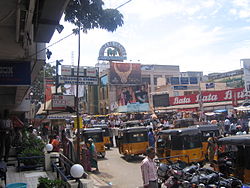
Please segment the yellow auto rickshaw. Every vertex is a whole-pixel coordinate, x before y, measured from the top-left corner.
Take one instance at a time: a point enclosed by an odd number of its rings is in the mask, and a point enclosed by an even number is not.
[[[109,148],[110,150],[111,145],[112,146],[110,138],[111,136],[111,131],[107,125],[105,124],[96,124],[98,125],[93,125],[93,128],[101,128],[103,131],[103,135],[105,148],[106,146],[108,150]]]
[[[146,153],[146,150],[149,145],[148,140],[148,132],[147,128],[143,127],[130,127],[126,128],[120,129],[118,131],[118,143],[119,153],[123,155],[124,155],[125,159],[127,160],[134,156],[144,154]]]
[[[208,149],[208,138],[210,137],[210,133],[213,133],[213,136],[217,137],[220,136],[219,127],[216,125],[208,124],[210,125],[198,125],[194,127],[196,127],[200,130],[201,134],[202,146],[202,150],[204,153],[205,157],[207,157]]]
[[[202,150],[202,146],[201,133],[199,129],[195,127],[188,127],[190,128],[185,128],[173,129],[163,130],[158,133],[156,143],[156,153],[159,159],[168,158],[172,161],[174,162],[178,160],[183,161],[187,163],[198,162],[204,161],[204,154]],[[162,162],[167,162],[166,160],[162,160]]]
[[[103,158],[104,158],[106,154],[105,149],[103,137],[103,130],[100,128],[86,128],[82,130],[82,140],[85,142],[87,142],[88,139],[91,138],[93,139],[96,149],[97,153]]]
[[[216,163],[215,164],[215,170],[217,170],[227,176],[233,176],[238,178],[243,181],[243,183],[249,184],[250,182],[250,135],[238,135],[234,136],[231,136],[218,139],[218,159]]]

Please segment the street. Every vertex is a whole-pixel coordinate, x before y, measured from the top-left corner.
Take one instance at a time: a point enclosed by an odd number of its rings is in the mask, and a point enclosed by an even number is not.
[[[103,159],[99,159],[98,162],[99,168],[101,173],[96,175],[104,181],[107,182],[115,188],[134,188],[141,187],[142,185],[142,180],[140,168],[140,164],[144,157],[142,156],[135,158],[128,162],[127,161],[123,159],[122,155],[119,154],[118,148],[110,148],[112,149],[106,151],[106,157]]]

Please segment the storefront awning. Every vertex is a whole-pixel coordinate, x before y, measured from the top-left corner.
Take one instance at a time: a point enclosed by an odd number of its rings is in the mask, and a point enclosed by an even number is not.
[[[178,105],[166,107],[161,107],[155,109],[157,110],[174,110],[185,109],[194,108],[198,108],[201,106],[198,103],[196,104],[192,104],[182,105]],[[220,102],[215,102],[207,103],[203,103],[203,107],[208,107],[221,106],[225,106],[232,105],[232,101],[224,101]],[[243,101],[244,100],[240,100],[239,102],[238,100],[238,103],[242,103]]]

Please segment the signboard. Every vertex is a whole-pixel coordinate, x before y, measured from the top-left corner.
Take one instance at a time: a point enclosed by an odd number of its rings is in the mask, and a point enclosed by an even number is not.
[[[141,64],[137,63],[115,63],[111,62],[110,65],[110,73],[109,78],[110,84],[117,85],[140,85],[141,83]]]
[[[81,66],[80,68],[79,66],[79,76],[82,77],[98,77],[98,68],[94,67],[85,67]],[[61,75],[64,76],[77,76],[77,66],[62,65],[61,68]]]
[[[83,122],[82,117],[79,117],[79,122],[80,128],[83,128]],[[74,128],[77,129],[77,118],[75,116],[74,121]]]
[[[52,110],[65,110],[67,106],[70,107],[74,108],[75,106],[75,99],[74,95],[53,95],[52,100]]]
[[[187,86],[173,86],[174,90],[187,90]]]
[[[244,88],[237,88],[235,89],[226,90],[218,91],[208,91],[202,92],[202,102],[205,103],[215,102],[228,101],[232,101],[234,96],[236,98],[233,100],[241,100],[245,99],[245,93]],[[172,106],[177,105],[194,104],[198,104],[199,102],[199,94],[191,94],[193,95],[178,96],[174,97],[170,97],[170,105]]]
[[[72,67],[68,65],[62,65],[61,68],[61,75],[68,76],[72,76],[73,75],[72,71]]]
[[[206,83],[206,89],[215,88],[215,83]]]
[[[26,86],[31,84],[31,75],[30,62],[26,61],[9,61],[1,60],[0,63],[0,85],[9,85],[14,86],[21,85]]]
[[[114,41],[112,41],[104,44],[101,48],[99,52],[99,55],[98,60],[115,61],[122,61],[127,59],[127,56],[125,48],[119,43]]]
[[[166,94],[155,94],[151,97],[153,97],[153,104],[154,108],[157,107],[168,107],[169,105],[169,94],[165,93]]]
[[[78,84],[81,85],[98,85],[98,78],[96,77],[79,77],[79,81]],[[62,84],[71,84],[76,85],[77,83],[77,77],[61,76],[59,76],[59,83]]]
[[[94,68],[89,67],[91,68],[86,68],[86,76],[89,77],[96,77],[97,75],[97,70],[98,72],[97,68],[93,67]]]

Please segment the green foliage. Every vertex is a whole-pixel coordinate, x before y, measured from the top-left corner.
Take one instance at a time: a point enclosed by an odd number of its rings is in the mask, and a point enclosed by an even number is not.
[[[23,150],[19,156],[20,157],[29,157],[38,156],[42,156],[44,155],[43,151],[38,150],[34,148],[27,148]],[[39,164],[40,163],[45,159],[42,158],[36,158],[32,159],[22,159],[22,161],[26,166]]]
[[[35,137],[30,137],[24,136],[24,138],[20,148],[19,149],[18,153],[19,153],[18,157],[26,157],[39,156],[43,156],[44,154],[43,150],[44,150],[45,145],[42,141],[42,140]],[[41,161],[45,159],[36,158],[38,159],[23,159],[22,162],[26,165],[33,165],[43,162]]]
[[[101,0],[70,0],[70,1],[65,11],[65,21],[67,21],[79,27],[79,25],[86,30],[97,28],[105,29],[112,32],[123,25],[123,15],[116,9],[103,9],[104,2]]]
[[[42,140],[35,137],[29,137],[25,136],[21,145],[21,149],[22,151],[27,148],[34,149],[41,151],[43,151],[43,150],[45,146],[45,145]]]
[[[66,183],[61,180],[55,179],[57,180],[51,180],[46,177],[39,177],[38,182],[39,180],[39,183],[37,187],[38,188],[60,188],[64,186],[65,184]]]

